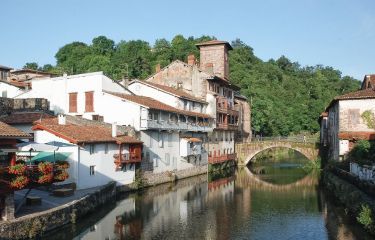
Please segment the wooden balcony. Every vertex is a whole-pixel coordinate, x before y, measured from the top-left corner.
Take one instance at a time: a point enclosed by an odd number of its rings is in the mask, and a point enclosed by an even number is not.
[[[218,156],[209,156],[208,158],[208,162],[211,164],[223,163],[223,162],[235,160],[236,158],[236,153],[231,153],[233,154],[225,154]]]
[[[114,156],[115,162],[119,162],[123,164],[130,163],[137,163],[141,162],[141,154],[139,153],[127,153],[125,154],[121,154],[121,159],[119,154],[114,154]]]
[[[216,128],[226,130],[233,130],[233,131],[237,130],[239,126],[236,124],[231,124],[221,123],[217,123],[217,124]]]

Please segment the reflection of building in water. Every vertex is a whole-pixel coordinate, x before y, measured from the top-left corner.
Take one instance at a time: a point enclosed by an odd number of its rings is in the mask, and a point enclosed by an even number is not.
[[[127,198],[117,204],[117,207],[107,214],[107,215],[94,225],[87,229],[75,238],[76,240],[81,239],[85,239],[89,240],[94,239],[125,239],[125,235],[129,232],[133,233],[135,232],[140,234],[141,230],[141,226],[135,221],[130,221],[125,224],[123,224],[122,220],[127,218],[130,219],[132,215],[135,220],[135,198]]]

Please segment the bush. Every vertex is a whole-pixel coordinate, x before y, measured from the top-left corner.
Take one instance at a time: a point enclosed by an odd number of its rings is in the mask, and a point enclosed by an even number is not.
[[[362,206],[361,204],[361,210],[359,214],[358,215],[357,220],[360,224],[364,225],[365,228],[369,230],[371,230],[373,223],[372,214],[371,210],[369,206],[363,204]]]
[[[351,161],[359,163],[360,165],[369,164],[369,165],[374,164],[375,150],[375,142],[372,142],[364,140],[359,140],[350,153],[349,157]]]

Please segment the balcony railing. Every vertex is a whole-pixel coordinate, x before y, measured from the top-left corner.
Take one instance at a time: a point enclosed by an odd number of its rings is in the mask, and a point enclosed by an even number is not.
[[[213,128],[210,124],[206,123],[193,123],[179,122],[165,121],[147,120],[147,128],[152,129],[172,130],[193,131],[197,131],[208,132],[213,130]]]
[[[231,153],[233,154],[225,154],[218,156],[209,156],[208,158],[208,162],[211,164],[221,163],[224,162],[234,160],[236,159],[236,153]]]
[[[217,128],[227,130],[237,130],[239,126],[236,124],[231,124],[221,123],[217,123]]]
[[[114,154],[114,157],[115,161],[119,161],[121,163],[136,163],[141,162],[141,154],[131,153],[127,153],[125,154],[121,154],[121,159],[119,154]]]

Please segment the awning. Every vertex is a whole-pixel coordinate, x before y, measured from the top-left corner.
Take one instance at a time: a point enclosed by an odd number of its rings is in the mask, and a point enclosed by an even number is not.
[[[19,150],[26,151],[53,151],[58,149],[58,147],[57,146],[53,146],[49,144],[42,143],[28,142],[24,142],[26,143],[22,143],[15,145],[21,149]]]
[[[44,161],[51,162],[58,161],[62,161],[67,159],[71,153],[63,152],[41,152],[39,153],[30,160],[33,161]]]

